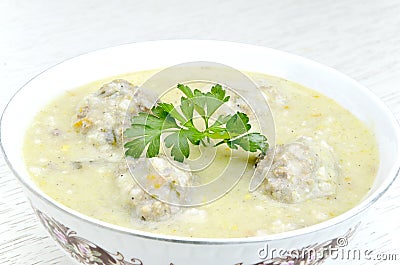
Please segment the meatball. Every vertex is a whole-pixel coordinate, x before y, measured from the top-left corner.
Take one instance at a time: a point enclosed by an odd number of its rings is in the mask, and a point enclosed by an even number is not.
[[[90,142],[103,153],[109,154],[103,162],[108,163],[118,163],[114,171],[117,176],[116,182],[125,203],[131,207],[133,216],[138,219],[149,221],[155,221],[167,219],[179,211],[179,207],[173,205],[184,204],[188,197],[185,187],[191,184],[192,176],[187,165],[183,164],[180,169],[170,164],[164,156],[159,157],[134,159],[130,158],[125,158],[128,164],[124,161],[123,152],[118,148],[112,147],[122,147],[122,138],[123,132],[126,128],[125,122],[130,121],[132,117],[140,112],[148,112],[157,101],[157,97],[151,91],[134,86],[126,80],[118,79],[104,85],[97,91],[85,97],[82,103],[78,108],[73,126],[78,132],[86,135],[86,140]],[[128,169],[134,172],[137,181],[136,183]],[[77,167],[81,166],[81,162],[77,162],[72,166]],[[93,161],[98,160],[100,158],[94,158]]]
[[[127,167],[124,168],[125,172],[120,174],[117,179],[117,183],[121,190],[126,196],[134,210],[133,212],[134,216],[145,221],[157,221],[167,219],[180,211],[178,205],[183,204],[190,198],[187,193],[185,187],[189,186],[192,182],[192,174],[188,171],[177,168],[168,162],[166,158],[162,156],[160,157],[133,159],[128,159],[129,166],[135,177],[137,182],[134,181]]]
[[[328,145],[324,142],[317,144],[310,138],[302,138],[297,141],[287,144],[275,146],[275,154],[272,160],[272,166],[269,168],[273,151],[263,158],[261,156],[256,167],[255,174],[260,174],[267,175],[261,188],[264,192],[276,200],[286,203],[296,203],[317,198],[332,196],[336,194],[338,171],[337,164]]]
[[[131,117],[139,112],[148,112],[155,102],[155,96],[151,92],[137,87],[125,80],[118,79],[106,84],[105,84],[97,91],[85,97],[83,101],[77,109],[76,116],[73,125],[76,131],[86,135],[88,140],[97,146],[107,147],[107,145],[121,144],[125,121],[129,121]]]

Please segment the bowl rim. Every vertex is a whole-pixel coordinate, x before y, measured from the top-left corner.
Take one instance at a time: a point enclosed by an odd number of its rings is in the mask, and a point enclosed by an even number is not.
[[[390,187],[400,173],[400,155],[389,171],[392,177],[388,177],[378,188],[375,192],[352,208],[337,216],[322,222],[309,226],[291,231],[261,236],[229,238],[210,238],[196,237],[178,236],[159,234],[121,226],[113,224],[90,217],[64,205],[53,199],[37,187],[33,187],[20,176],[8,157],[5,149],[3,145],[3,138],[1,137],[3,129],[3,119],[7,112],[9,106],[24,88],[34,80],[40,76],[44,75],[50,70],[62,64],[78,58],[92,55],[99,52],[105,52],[124,47],[153,44],[163,45],[167,44],[170,45],[176,43],[188,45],[199,44],[199,43],[211,45],[228,46],[235,48],[254,49],[259,49],[267,51],[305,63],[311,64],[332,75],[338,76],[343,79],[362,90],[380,109],[392,123],[397,135],[396,142],[400,144],[400,128],[399,123],[386,105],[373,93],[367,88],[348,76],[330,67],[301,56],[283,51],[262,46],[227,41],[213,40],[173,39],[175,40],[159,40],[128,43],[87,52],[71,57],[51,66],[30,79],[20,88],[15,92],[6,105],[1,116],[0,123],[0,147],[3,153],[4,159],[15,176],[23,186],[40,198],[47,204],[52,206],[63,213],[95,226],[121,233],[127,234],[133,236],[160,241],[204,245],[213,245],[247,243],[255,243],[293,238],[298,236],[305,235],[328,229],[336,225],[343,223],[360,214],[373,205]]]

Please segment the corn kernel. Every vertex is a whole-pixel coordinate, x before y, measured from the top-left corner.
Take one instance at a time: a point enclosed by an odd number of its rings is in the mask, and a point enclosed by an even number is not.
[[[62,144],[61,150],[66,152],[69,151],[70,147],[69,145],[65,144],[63,146]]]

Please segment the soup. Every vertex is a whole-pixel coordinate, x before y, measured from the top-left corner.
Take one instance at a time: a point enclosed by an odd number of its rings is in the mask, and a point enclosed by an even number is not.
[[[258,73],[248,73],[265,95],[275,120],[277,147],[271,146],[265,157],[252,152],[248,159],[244,150],[234,150],[236,156],[244,156],[241,161],[246,170],[236,186],[224,196],[213,202],[198,207],[184,207],[170,206],[143,192],[130,175],[126,167],[123,145],[118,139],[121,131],[102,129],[110,124],[122,124],[126,110],[132,98],[131,90],[137,89],[154,71],[132,73],[99,81],[69,91],[52,101],[38,113],[27,132],[24,147],[26,165],[33,179],[42,190],[57,201],[84,214],[113,224],[156,233],[192,237],[247,237],[284,232],[312,225],[339,215],[358,204],[371,188],[379,165],[376,139],[369,128],[335,101],[317,92],[286,80]],[[211,166],[194,176],[183,171],[170,168],[163,156],[144,160],[140,166],[149,164],[161,168],[172,180],[203,182],[221,170],[233,154],[226,146],[222,145],[217,148],[216,158]],[[266,180],[255,192],[249,192],[249,182],[254,172],[254,166],[256,174],[266,174]],[[139,111],[149,111],[148,103],[145,96],[136,99]],[[167,102],[177,101],[182,94],[170,93],[161,98]],[[164,184],[158,182],[159,176],[150,173],[146,178],[155,187]],[[107,110],[121,108],[120,112],[107,116]],[[263,167],[268,168],[266,161],[272,161],[271,171],[267,172]],[[122,95],[116,102],[113,96]],[[275,150],[275,157],[268,156]],[[230,102],[237,103],[233,97]]]

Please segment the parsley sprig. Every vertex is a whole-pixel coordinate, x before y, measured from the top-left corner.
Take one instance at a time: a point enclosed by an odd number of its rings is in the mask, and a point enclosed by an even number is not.
[[[230,97],[226,95],[226,91],[218,84],[214,85],[209,92],[205,93],[197,89],[193,90],[186,85],[178,84],[177,87],[185,96],[181,97],[180,105],[176,107],[171,103],[159,103],[151,109],[149,113],[141,112],[131,120],[131,127],[125,130],[124,136],[133,140],[125,143],[124,147],[126,148],[125,155],[130,157],[139,158],[146,149],[146,157],[155,157],[160,153],[161,137],[163,134],[167,135],[164,139],[165,146],[170,149],[171,155],[176,161],[183,162],[190,154],[190,144],[194,145],[207,144],[210,139],[221,140],[214,145],[226,144],[232,149],[238,149],[239,146],[246,151],[253,152],[261,151],[264,155],[269,147],[266,136],[256,132],[249,132],[251,127],[248,116],[244,113],[238,112],[232,115],[221,115],[212,121],[213,114],[224,104],[229,101]],[[203,120],[205,129],[196,128],[194,120],[196,112]]]

